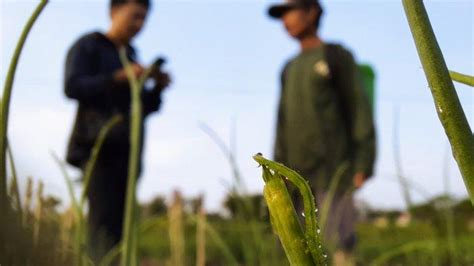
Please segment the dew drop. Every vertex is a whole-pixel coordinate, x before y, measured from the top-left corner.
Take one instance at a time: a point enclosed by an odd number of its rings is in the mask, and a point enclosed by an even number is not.
[[[305,215],[303,211],[301,214],[304,218],[305,216]]]

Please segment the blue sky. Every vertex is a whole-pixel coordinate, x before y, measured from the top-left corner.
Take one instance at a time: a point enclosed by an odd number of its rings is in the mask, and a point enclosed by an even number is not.
[[[155,1],[146,26],[135,42],[144,64],[151,63],[157,55],[165,55],[168,59],[167,69],[172,73],[174,82],[166,95],[162,111],[148,120],[147,145],[145,152],[145,170],[139,185],[138,196],[143,202],[158,194],[168,196],[175,189],[179,189],[189,196],[205,193],[207,208],[218,209],[226,192],[226,185],[232,181],[230,168],[220,151],[198,127],[201,122],[208,124],[227,140],[235,127],[237,159],[249,191],[258,193],[263,187],[260,171],[250,157],[258,151],[271,156],[273,142],[276,106],[279,91],[278,76],[283,63],[298,52],[298,45],[286,35],[281,24],[266,17],[266,9],[272,1],[197,1]],[[401,1],[323,1],[326,10],[321,35],[325,40],[340,42],[353,51],[358,61],[371,63],[377,71],[377,86],[376,119],[378,138],[378,157],[375,177],[355,196],[375,207],[403,207],[404,205],[396,179],[392,148],[394,108],[400,108],[400,145],[404,173],[431,195],[444,191],[443,179],[444,159],[447,147],[447,139],[437,117],[432,100],[403,11]],[[46,182],[46,192],[61,197],[67,202],[66,186],[60,173],[50,155],[51,150],[63,156],[72,124],[76,103],[65,98],[62,91],[63,66],[67,49],[82,34],[95,30],[105,31],[109,24],[107,0],[74,1],[53,1],[49,4],[33,29],[19,64],[12,101],[11,121],[9,134],[23,184],[27,175]],[[474,74],[474,3],[470,0],[425,1],[437,36],[449,67],[464,73]],[[20,32],[36,1],[0,0],[1,21],[0,80],[2,84],[13,49]],[[452,157],[449,162],[449,190],[460,197],[467,195],[461,177]],[[455,84],[470,122],[474,124],[473,111],[474,91],[469,87]],[[414,199],[421,200],[422,196],[415,194]],[[70,169],[76,177],[78,172]]]

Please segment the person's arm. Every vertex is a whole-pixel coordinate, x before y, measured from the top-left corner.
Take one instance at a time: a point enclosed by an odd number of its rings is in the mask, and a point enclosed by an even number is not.
[[[278,106],[277,118],[276,131],[276,137],[274,147],[274,161],[287,165],[287,152],[286,141],[285,118],[285,97],[284,93],[285,81],[288,63],[284,68],[281,74],[281,83],[280,98]]]
[[[345,101],[348,105],[346,109],[349,111],[350,127],[350,135],[352,139],[353,149],[353,164],[355,173],[354,180],[356,187],[362,185],[363,181],[372,176],[376,153],[376,139],[373,114],[361,81],[357,66],[352,55],[346,51],[345,54],[344,74],[345,80],[348,84],[346,88],[350,89],[347,94]]]
[[[96,73],[96,65],[94,61],[97,57],[94,53],[92,45],[86,39],[78,42],[69,50],[66,61],[65,80],[65,93],[67,97],[81,101],[88,102],[100,100],[104,98],[108,95],[108,91],[114,83],[114,74],[106,73]]]

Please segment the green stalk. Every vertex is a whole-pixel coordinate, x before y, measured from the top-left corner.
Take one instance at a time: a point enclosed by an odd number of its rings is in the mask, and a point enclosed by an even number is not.
[[[350,165],[349,162],[345,162],[339,166],[331,181],[328,191],[327,195],[325,198],[321,208],[319,225],[321,229],[324,233],[329,215],[330,209],[337,191],[337,189],[341,179],[349,168]]]
[[[75,199],[73,184],[64,164],[55,153],[51,153],[54,159],[60,168],[67,185],[69,195],[74,214],[75,221],[74,234],[73,250],[75,257],[75,264],[73,265],[79,266],[83,265],[84,261],[84,255],[83,253],[85,245],[85,228],[82,205]]]
[[[28,177],[25,192],[25,200],[23,208],[23,212],[22,223],[25,228],[31,221],[30,219],[31,203],[33,195],[33,181],[31,177]]]
[[[422,0],[402,0],[404,5],[405,11],[426,76],[431,90],[438,114],[440,120],[444,128],[452,147],[453,153],[464,180],[468,192],[470,196],[471,202],[474,206],[474,138],[450,76],[440,48],[438,44]]]
[[[203,200],[204,196],[202,194],[199,198],[198,204],[198,208],[196,216],[196,261],[195,265],[198,266],[205,266],[206,264],[206,238],[205,233],[206,213],[203,204]]]
[[[251,201],[247,199],[248,192],[244,182],[243,181],[238,166],[235,154],[235,150],[234,146],[235,142],[234,138],[230,136],[230,141],[231,145],[226,145],[225,141],[208,125],[204,123],[200,123],[200,128],[218,147],[226,158],[230,165],[234,182],[230,189],[230,194],[236,198],[236,217],[234,217],[235,227],[247,231],[250,227],[250,237],[243,237],[239,239],[242,245],[244,260],[245,264],[256,264],[260,265],[263,263],[260,254],[265,244],[265,243],[261,236],[265,233],[259,227],[259,223],[253,216],[253,210],[255,207]],[[235,129],[230,131],[234,133]]]
[[[296,212],[285,184],[282,178],[277,173],[273,174],[270,171],[266,166],[262,166],[265,183],[264,192],[264,196],[268,206],[271,218],[272,225],[276,233],[279,237],[290,264],[296,266],[315,265],[307,244],[305,240],[304,234]]]
[[[18,178],[15,164],[12,151],[11,149],[11,145],[10,145],[7,140],[7,147],[8,155],[10,163],[10,167],[12,172],[12,183],[13,191],[17,207],[17,211],[19,212],[20,217],[22,217],[22,207],[19,190],[18,185]]]
[[[102,259],[98,265],[101,266],[107,266],[112,265],[112,264],[116,258],[120,255],[120,253],[122,250],[122,245],[123,244],[119,243],[110,250]]]
[[[381,265],[389,265],[390,260],[396,257],[401,255],[405,255],[409,254],[413,252],[425,251],[429,254],[435,254],[436,246],[436,241],[432,240],[422,240],[424,241],[419,241],[407,243],[400,246],[384,253],[375,259],[370,265],[374,266]],[[436,256],[433,257],[434,262],[437,260]],[[437,263],[433,263],[433,265],[437,265]]]
[[[40,239],[40,230],[42,229],[43,215],[43,205],[44,201],[43,196],[44,185],[43,182],[39,181],[38,186],[38,188],[36,198],[36,204],[34,214],[35,217],[33,229],[33,243],[35,247],[38,247]]]
[[[208,125],[204,123],[200,123],[200,128],[219,148],[228,161],[231,168],[232,173],[235,183],[233,190],[241,189],[246,194],[247,190],[241,176],[236,160],[235,153],[232,148],[226,145],[224,140],[219,136],[215,130],[214,130]]]
[[[400,145],[401,147],[400,140],[400,109],[398,105],[394,109],[394,113],[393,136],[393,153],[396,171],[400,186],[400,188],[408,213],[411,214],[413,207],[412,199],[409,186],[408,184],[408,180],[404,173],[402,165],[402,159]]]
[[[123,250],[121,262],[123,266],[128,266],[132,264],[133,259],[133,243],[132,238],[134,223],[134,209],[136,200],[135,196],[136,190],[136,183],[138,175],[139,160],[139,156],[142,116],[142,104],[140,96],[142,85],[136,78],[133,73],[130,63],[127,57],[125,48],[121,48],[119,52],[121,61],[124,66],[130,83],[131,91],[131,108],[130,131],[130,152],[128,174],[127,188],[123,234]]]
[[[449,203],[445,208],[442,213],[442,215],[446,222],[446,236],[448,244],[449,249],[449,254],[450,260],[453,265],[457,265],[457,254],[455,246],[456,242],[455,228],[454,219],[454,212],[452,202]],[[443,175],[445,191],[444,195],[450,202],[451,200],[449,186],[449,181],[450,177],[449,172],[449,148],[447,147],[444,158],[444,164]]]
[[[459,73],[454,71],[450,71],[450,75],[452,79],[453,80],[460,83],[473,87],[474,87],[474,76],[471,76]]]
[[[1,100],[0,121],[0,204],[2,204],[1,209],[3,213],[4,206],[2,205],[6,203],[6,152],[7,141],[8,123],[9,109],[12,90],[15,75],[19,58],[29,33],[32,27],[47,3],[47,0],[42,0],[38,5],[27,22],[17,43],[7,74],[3,90],[3,95]]]
[[[169,228],[170,250],[171,256],[171,264],[174,266],[185,266],[185,241],[183,215],[183,200],[181,195],[179,191],[175,191],[174,194],[173,201],[170,206],[168,210]]]
[[[203,225],[205,229],[209,236],[220,250],[222,256],[225,258],[226,262],[225,266],[226,265],[238,266],[239,264],[237,260],[228,246],[223,239],[212,225],[205,220],[203,220]],[[190,217],[193,221],[197,222],[198,218],[194,217]]]
[[[446,239],[448,243],[449,256],[451,265],[454,266],[459,265],[458,262],[456,247],[456,241],[454,218],[455,220],[453,208],[450,202],[450,205],[446,207],[443,211],[444,216],[446,223]]]
[[[283,177],[295,185],[298,189],[303,198],[304,206],[304,213],[302,214],[305,218],[305,238],[311,255],[315,264],[318,265],[322,265],[326,264],[326,259],[327,255],[325,254],[322,246],[321,231],[318,225],[316,204],[316,200],[313,195],[308,182],[296,172],[281,164],[264,158],[261,154],[258,154],[253,157],[264,169],[264,181],[265,179],[265,170],[269,170],[273,171],[275,176],[279,177]],[[267,171],[267,175],[271,172]]]
[[[88,190],[92,173],[99,155],[102,146],[110,130],[122,120],[121,115],[116,115],[109,120],[101,129],[98,137],[92,149],[91,155],[87,163],[84,173],[84,185],[79,202],[77,201],[75,196],[72,182],[63,162],[53,153],[53,157],[59,166],[66,181],[67,186],[74,212],[76,226],[75,227],[74,252],[76,255],[76,265],[82,265],[85,261],[86,256],[84,252],[86,244],[86,233],[85,231],[86,227],[84,217],[84,205]]]
[[[84,175],[84,187],[81,196],[80,200],[81,210],[85,202],[85,199],[87,195],[89,188],[90,181],[92,174],[94,168],[100,152],[102,146],[105,141],[108,134],[112,128],[122,121],[121,115],[116,115],[110,119],[101,129],[98,137],[92,149],[90,157],[85,168]]]

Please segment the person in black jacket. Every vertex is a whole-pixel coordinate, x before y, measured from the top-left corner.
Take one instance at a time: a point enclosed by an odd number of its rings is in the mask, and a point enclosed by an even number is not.
[[[67,97],[78,101],[78,109],[72,134],[69,141],[66,161],[71,164],[83,170],[91,154],[91,150],[103,126],[115,115],[121,115],[122,121],[110,131],[100,151],[98,159],[92,173],[90,186],[88,191],[89,209],[88,221],[89,225],[89,239],[91,256],[94,261],[98,261],[103,255],[121,240],[128,167],[129,147],[129,119],[131,99],[130,88],[126,73],[120,61],[118,47],[125,47],[128,59],[132,62],[132,68],[134,75],[138,77],[143,74],[144,68],[138,63],[135,50],[130,44],[132,40],[141,30],[145,21],[150,5],[149,0],[111,0],[110,12],[111,16],[111,26],[106,33],[95,32],[87,34],[78,40],[70,49],[67,55],[65,77],[65,93]],[[162,91],[169,85],[170,81],[169,75],[158,69],[150,75],[153,85],[144,87],[142,93],[143,117],[142,126],[143,130],[146,117],[160,108]],[[140,141],[143,148],[143,134]]]

